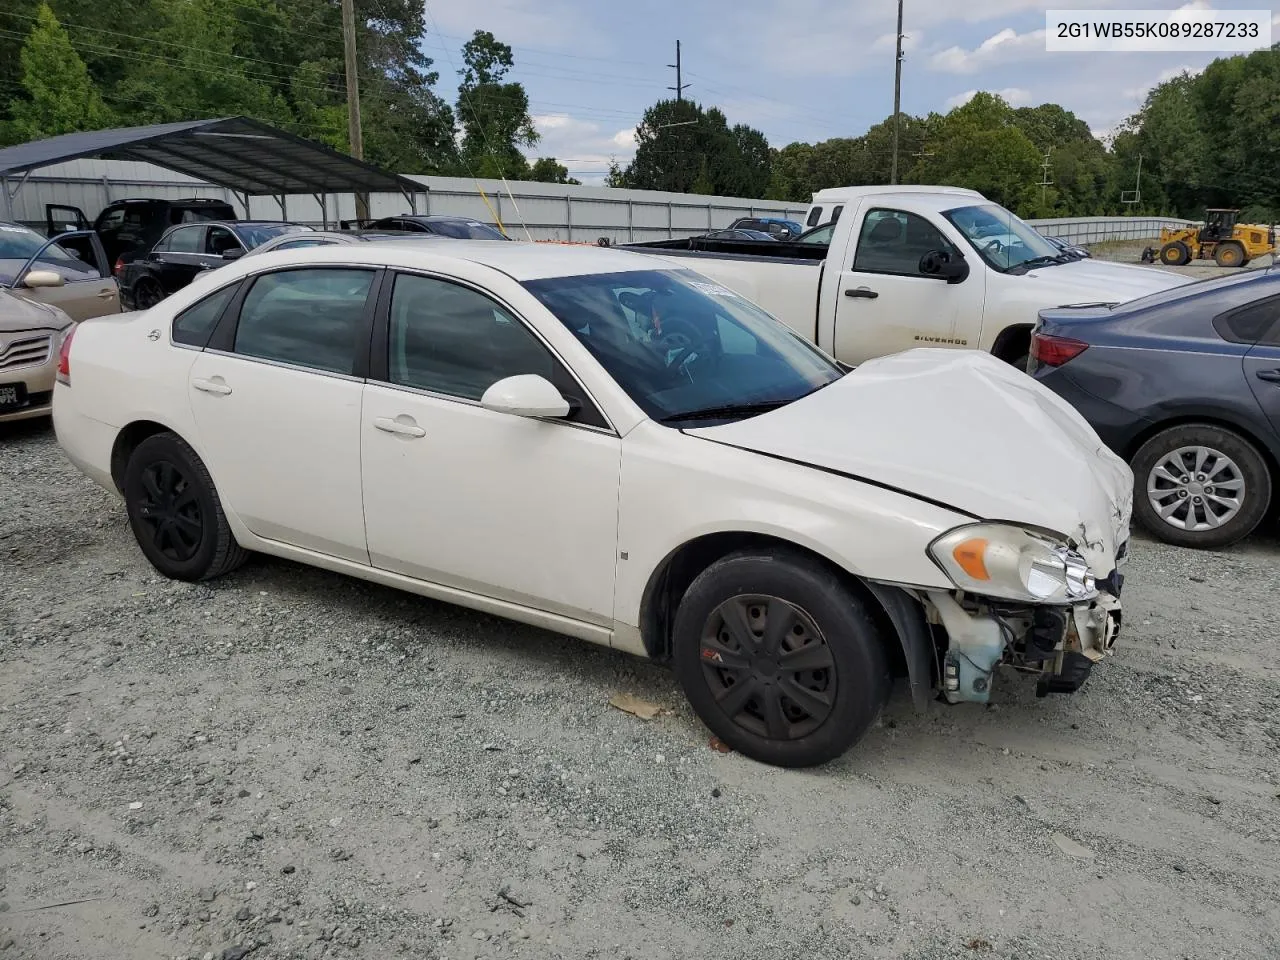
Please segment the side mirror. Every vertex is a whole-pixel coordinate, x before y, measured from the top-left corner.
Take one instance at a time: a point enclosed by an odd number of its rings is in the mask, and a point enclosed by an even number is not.
[[[491,385],[484,393],[480,402],[484,408],[521,417],[567,417],[571,411],[571,405],[548,380],[538,374],[525,374],[505,378]]]
[[[239,259],[245,255],[245,251],[239,247],[225,249],[221,253],[221,257],[225,260],[231,261]]]
[[[65,278],[57,272],[49,270],[32,270],[25,275],[22,282],[22,286],[33,289],[40,288],[62,287],[65,283]]]
[[[943,279],[949,284],[959,283],[966,279],[970,272],[968,264],[963,255],[942,250],[928,252],[921,258],[918,265],[919,270],[922,275]]]

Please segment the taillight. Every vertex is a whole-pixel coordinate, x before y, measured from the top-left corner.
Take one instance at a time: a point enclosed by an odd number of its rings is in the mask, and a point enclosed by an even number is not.
[[[120,277],[124,269],[125,264],[121,255],[116,261],[113,268],[113,275],[118,278]]]
[[[72,340],[76,329],[74,325],[67,333],[60,346],[56,377],[57,382],[70,387],[70,355]]]
[[[1036,361],[1047,366],[1058,367],[1075,358],[1088,348],[1088,344],[1071,338],[1035,333],[1032,338],[1031,357]]]

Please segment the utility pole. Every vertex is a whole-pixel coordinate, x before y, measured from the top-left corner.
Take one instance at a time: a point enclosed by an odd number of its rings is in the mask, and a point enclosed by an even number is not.
[[[896,185],[898,181],[898,165],[900,130],[900,105],[901,79],[903,55],[902,47],[903,33],[903,0],[898,0],[895,69],[894,102],[894,120],[892,158],[890,178],[890,185]]]
[[[682,95],[683,89],[690,85],[682,84],[682,77],[681,43],[678,39],[676,42],[676,63],[667,65],[676,70],[676,85],[666,89],[675,91],[677,95],[677,101],[682,101]]]
[[[1052,185],[1053,181],[1049,179],[1050,175],[1051,159],[1051,154],[1052,148],[1051,146],[1044,156],[1044,160],[1042,164],[1043,173],[1040,185],[1042,189],[1042,210],[1046,202],[1046,194],[1047,186]]]
[[[342,0],[342,17],[350,150],[355,159],[363,159],[363,146],[358,84],[354,8],[354,0]],[[361,220],[369,219],[369,198],[367,193],[355,193],[356,219]]]

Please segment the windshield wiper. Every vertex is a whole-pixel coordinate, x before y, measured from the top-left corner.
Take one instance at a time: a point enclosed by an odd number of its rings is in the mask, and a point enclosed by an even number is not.
[[[1038,266],[1054,264],[1060,264],[1072,262],[1076,259],[1065,254],[1052,255],[1036,257],[1022,262],[1011,267],[1009,273],[1021,268],[1022,272]]]
[[[763,414],[787,405],[793,401],[788,399],[763,402],[718,405],[672,414],[659,418],[658,422],[665,423],[684,421],[741,418]]]

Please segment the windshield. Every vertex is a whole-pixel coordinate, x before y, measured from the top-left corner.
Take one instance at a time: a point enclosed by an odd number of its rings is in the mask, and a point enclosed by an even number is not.
[[[736,411],[724,408],[783,405],[839,379],[843,371],[832,361],[777,320],[738,295],[692,271],[646,270],[526,281],[525,285],[586,347],[633,400],[653,419],[674,424],[722,410],[715,419],[736,419],[764,409]]]
[[[1012,213],[997,204],[983,204],[952,209],[943,214],[963,235],[968,242],[992,268],[1005,272],[1034,261],[1037,266],[1059,261],[1063,253],[1035,230]]]
[[[437,233],[449,237],[459,239],[494,240],[508,240],[499,230],[477,221],[430,221],[431,229]]]
[[[236,232],[247,249],[253,249],[275,237],[294,233],[309,232],[310,228],[301,225],[291,224],[246,224],[242,223],[237,225]]]
[[[0,222],[0,285],[10,286],[16,282],[18,274],[31,257],[40,252],[39,258],[32,265],[32,269],[47,269],[58,273],[67,281],[75,281],[99,276],[97,269],[57,244],[49,244],[46,248],[47,238],[35,231],[21,225]]]

